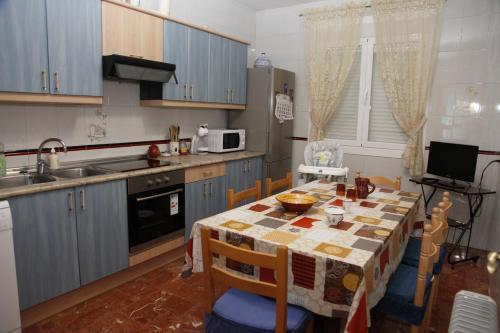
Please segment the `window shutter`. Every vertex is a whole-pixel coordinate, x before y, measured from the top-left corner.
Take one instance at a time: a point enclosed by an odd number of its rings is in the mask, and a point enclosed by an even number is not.
[[[369,119],[368,141],[372,142],[395,143],[405,144],[408,138],[398,125],[392,113],[389,109],[388,103],[381,78],[378,68],[376,58],[376,53],[374,53],[373,58],[371,93],[371,107]]]
[[[343,95],[338,109],[330,120],[325,129],[325,136],[330,139],[345,140],[357,140],[358,114],[361,67],[361,48],[360,46],[356,52],[354,61],[344,87]]]

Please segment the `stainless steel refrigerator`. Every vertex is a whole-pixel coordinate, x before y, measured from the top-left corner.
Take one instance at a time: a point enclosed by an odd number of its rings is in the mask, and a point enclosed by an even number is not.
[[[228,121],[229,128],[246,129],[246,149],[252,151],[261,151],[266,153],[264,161],[263,178],[270,177],[274,179],[284,178],[287,172],[291,171],[292,165],[291,159],[292,153],[293,120],[287,120],[282,123],[275,117],[276,94],[287,94],[293,102],[295,86],[295,73],[277,68],[254,68],[247,71],[247,110],[229,112]]]

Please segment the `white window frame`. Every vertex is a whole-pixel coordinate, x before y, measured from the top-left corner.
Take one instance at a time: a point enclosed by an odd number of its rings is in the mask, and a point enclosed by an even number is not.
[[[373,67],[374,55],[375,38],[360,38],[361,54],[361,65],[360,84],[358,106],[358,112],[356,140],[326,139],[339,143],[344,146],[344,152],[351,154],[368,155],[374,156],[391,157],[400,158],[407,144],[389,143],[369,141],[369,124],[371,108],[371,100]]]

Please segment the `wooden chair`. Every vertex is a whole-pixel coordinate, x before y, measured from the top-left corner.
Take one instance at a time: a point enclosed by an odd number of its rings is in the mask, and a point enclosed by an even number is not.
[[[305,327],[307,333],[312,333],[313,325],[310,313],[299,307],[287,305],[287,294],[288,250],[286,246],[281,245],[277,247],[276,256],[269,254],[256,252],[231,245],[227,243],[211,238],[211,230],[207,227],[202,227],[201,233],[205,288],[207,292],[206,301],[208,316],[205,325],[206,332],[230,332],[238,329],[251,328],[258,331],[264,327],[274,327],[276,333],[284,333],[288,330],[294,331]],[[275,270],[276,283],[264,282],[243,277],[220,268],[213,264],[213,253],[242,263]],[[214,285],[217,281],[222,283],[226,286],[237,288],[231,289],[225,293],[215,302]]]
[[[392,188],[396,190],[401,190],[401,177],[397,176],[395,180],[392,180],[382,176],[369,176],[370,182],[374,184],[375,185],[388,187]],[[357,170],[356,174],[356,178],[361,177],[361,172]]]
[[[433,213],[431,224],[425,224],[424,229],[418,267],[411,266],[401,263],[395,271],[388,284],[386,293],[381,301],[376,305],[375,310],[377,311],[399,319],[410,324],[412,333],[427,331],[434,299],[433,294],[434,286],[433,265],[439,253],[438,248],[435,242],[439,240],[444,226],[442,222],[441,217],[438,213]]]
[[[266,197],[272,196],[274,190],[285,188],[290,189],[292,188],[292,173],[288,171],[285,178],[273,181],[272,180],[271,178],[266,178]]]
[[[434,275],[439,275],[446,259],[446,251],[444,244],[446,240],[448,229],[448,225],[447,220],[452,204],[450,200],[449,192],[445,192],[441,201],[438,206],[433,208],[432,213],[434,214],[438,214],[443,224],[443,228],[440,232],[440,239],[436,240],[439,255],[438,256],[434,268]],[[410,237],[402,261],[404,264],[416,267],[418,266],[421,243],[421,239],[414,237]],[[431,224],[432,226],[432,219]]]
[[[250,198],[255,197],[256,201],[261,199],[261,182],[262,181],[258,180],[255,183],[255,187],[250,188],[236,193],[235,194],[234,189],[228,189],[227,192],[227,209],[229,210],[234,208],[236,204],[242,201],[243,200]]]

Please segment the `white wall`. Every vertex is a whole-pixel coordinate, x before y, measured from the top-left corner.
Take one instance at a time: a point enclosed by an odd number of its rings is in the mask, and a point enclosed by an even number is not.
[[[428,110],[429,120],[425,130],[427,143],[430,139],[477,144],[484,150],[500,150],[500,37],[500,0],[447,0],[445,7],[442,36],[435,79]],[[309,124],[303,30],[299,14],[306,8],[329,4],[342,4],[345,0],[332,0],[261,11],[257,11],[257,53],[266,52],[275,66],[296,72],[296,87],[294,136],[306,138]],[[410,190],[420,190],[408,181],[408,175],[399,158],[391,158],[346,154],[344,164],[353,170],[361,170],[367,174],[377,174],[392,177],[399,175],[404,175],[403,187]],[[500,205],[497,205],[500,195],[485,198],[483,213],[478,220],[472,242],[475,247],[500,250],[500,235],[496,226],[500,218]],[[484,186],[500,191],[500,167],[492,166],[485,177]],[[294,141],[292,161],[294,170],[303,160],[303,152],[306,142],[302,141]],[[368,16],[363,19],[363,37],[373,36],[372,18]],[[463,198],[456,198],[457,204],[453,214],[457,217],[465,216],[466,206]],[[478,182],[481,170],[494,157],[482,155],[478,161],[476,178]],[[464,106],[468,106],[472,101],[481,104],[481,113],[464,112]]]
[[[69,145],[82,145],[168,139],[168,125],[180,124],[181,128],[181,138],[190,138],[201,123],[207,123],[213,128],[226,126],[226,111],[218,110],[201,110],[146,108],[140,106],[139,95],[139,85],[135,83],[121,83],[104,81],[104,102],[102,107],[84,106],[45,106],[0,104],[0,142],[3,142],[7,151],[37,148],[41,141],[49,137],[60,137]],[[210,28],[216,31],[255,43],[255,11],[232,0],[203,1],[199,0],[171,0],[170,16]],[[62,161],[67,161],[144,153],[148,147],[109,149],[75,152],[60,156]],[[7,158],[8,167],[33,165],[36,157],[32,156],[12,157]],[[105,128],[106,137],[93,141],[89,136],[90,128],[93,124]],[[249,62],[253,63],[254,58],[251,45],[249,51]]]

